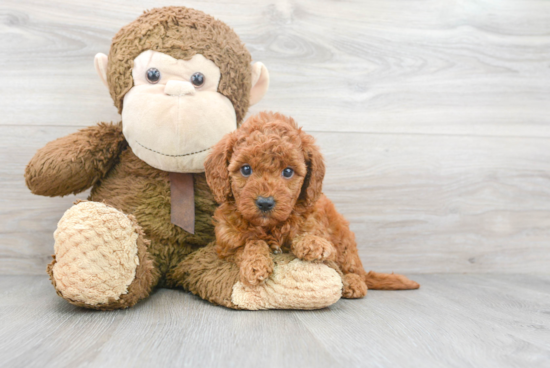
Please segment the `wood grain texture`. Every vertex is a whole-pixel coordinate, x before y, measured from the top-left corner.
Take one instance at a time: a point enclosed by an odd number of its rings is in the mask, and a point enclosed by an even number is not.
[[[422,286],[420,290],[399,292],[370,291],[364,300],[342,300],[329,308],[317,311],[267,311],[257,312],[235,311],[213,306],[187,293],[173,290],[161,290],[128,311],[99,312],[80,309],[67,303],[56,295],[45,276],[0,276],[0,309],[4,315],[0,333],[0,360],[4,366],[15,367],[99,367],[279,367],[499,367],[548,367],[550,363],[550,277],[526,275],[448,275],[415,275]]]
[[[549,272],[550,256],[550,82],[550,3],[542,0],[468,0],[451,2],[391,0],[339,1],[312,0],[296,1],[221,1],[186,1],[184,5],[200,9],[225,21],[237,31],[255,58],[267,64],[271,75],[270,92],[251,112],[269,109],[289,114],[317,137],[329,165],[324,189],[348,219],[357,235],[361,256],[369,270],[404,272]],[[108,93],[94,72],[93,57],[96,52],[108,52],[110,41],[119,28],[136,18],[145,9],[179,3],[172,1],[3,0],[0,4],[0,66],[4,73],[0,94],[0,274],[41,274],[52,252],[52,234],[59,219],[75,198],[45,198],[30,195],[22,178],[25,165],[37,149],[49,141],[100,121],[115,121],[119,119]]]
[[[523,138],[357,134],[316,132],[316,136],[327,160],[327,174],[324,187],[326,193],[350,221],[357,237],[360,253],[367,269],[391,272],[547,272],[550,261],[550,173],[550,139],[530,139],[528,145]],[[57,136],[64,135],[77,128],[65,127],[36,128],[35,127],[4,127],[5,135],[0,138],[1,147],[12,153],[5,162],[0,161],[4,189],[0,196],[4,204],[0,213],[0,233],[2,237],[0,248],[0,269],[6,274],[42,274],[53,248],[53,232],[59,219],[75,198],[71,196],[62,199],[33,196],[25,187],[21,169],[33,154],[33,146],[40,146]],[[18,144],[25,139],[26,145]]]
[[[550,57],[550,3],[543,0],[499,1],[495,0],[442,2],[436,0],[346,1],[311,0],[307,1],[261,0],[252,5],[246,1],[186,1],[185,5],[203,10],[225,21],[235,29],[249,48],[254,59],[265,62],[273,78],[267,98],[253,110],[272,109],[294,115],[310,130],[408,133],[534,136],[550,136],[547,110],[550,94],[548,61]],[[100,120],[117,120],[118,117],[106,90],[96,76],[93,67],[93,57],[96,52],[108,52],[111,39],[118,30],[146,9],[166,5],[175,5],[173,1],[113,1],[55,0],[46,2],[26,0],[4,0],[1,5],[3,30],[0,34],[0,65],[8,76],[0,88],[5,108],[1,124],[58,125],[88,125]]]

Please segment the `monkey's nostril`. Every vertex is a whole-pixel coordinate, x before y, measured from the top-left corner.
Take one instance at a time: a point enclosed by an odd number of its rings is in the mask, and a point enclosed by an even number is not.
[[[273,197],[272,196],[268,197],[263,197],[259,196],[256,200],[256,206],[263,212],[267,212],[271,210],[272,210],[275,205],[275,201]]]

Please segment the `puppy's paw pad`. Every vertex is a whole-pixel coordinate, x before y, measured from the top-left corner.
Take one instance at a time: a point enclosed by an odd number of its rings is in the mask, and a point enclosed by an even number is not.
[[[360,276],[356,274],[351,273],[344,275],[343,282],[343,287],[342,296],[343,298],[352,299],[360,298],[364,297],[367,293],[368,288],[366,284]]]
[[[262,257],[247,261],[243,261],[240,268],[240,279],[245,285],[250,286],[254,286],[259,284],[263,282],[270,276],[273,271],[273,263],[271,259],[266,257]]]
[[[336,255],[336,250],[330,241],[314,235],[305,235],[295,240],[292,249],[292,251],[296,257],[305,261],[314,261],[333,260]]]

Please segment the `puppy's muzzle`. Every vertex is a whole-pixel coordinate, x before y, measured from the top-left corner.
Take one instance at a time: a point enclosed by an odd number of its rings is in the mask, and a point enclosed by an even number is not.
[[[273,197],[272,196],[268,197],[263,197],[259,196],[256,200],[256,205],[260,211],[265,212],[271,211],[274,207],[275,205],[275,201]]]

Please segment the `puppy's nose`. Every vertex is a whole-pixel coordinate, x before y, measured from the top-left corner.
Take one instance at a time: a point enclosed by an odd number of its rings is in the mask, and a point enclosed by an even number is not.
[[[166,85],[164,90],[165,94],[172,96],[176,96],[193,95],[195,94],[195,89],[190,82],[174,80],[170,80]]]
[[[273,197],[272,196],[268,197],[263,197],[259,196],[256,201],[256,206],[263,212],[267,212],[271,210],[272,210],[275,205],[275,202]]]

